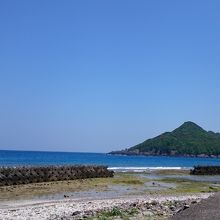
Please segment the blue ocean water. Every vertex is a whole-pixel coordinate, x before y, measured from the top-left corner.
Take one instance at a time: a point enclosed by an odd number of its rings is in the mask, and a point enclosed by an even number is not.
[[[116,169],[125,168],[123,169],[137,168],[141,169],[146,168],[165,168],[169,167],[174,168],[190,168],[196,165],[220,165],[220,158],[201,158],[179,157],[155,156],[130,156],[112,155],[101,153],[80,153],[58,152],[48,152],[26,151],[12,151],[0,150],[0,166],[11,166],[34,165],[62,165],[66,164],[71,165],[75,164],[88,165],[105,165],[111,168]]]

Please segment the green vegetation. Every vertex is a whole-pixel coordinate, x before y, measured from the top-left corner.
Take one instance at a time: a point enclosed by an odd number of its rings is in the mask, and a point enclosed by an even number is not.
[[[220,133],[215,133],[211,131],[205,131],[204,129],[192,122],[186,122],[178,128],[171,132],[166,132],[154,138],[146,140],[142,143],[128,149],[116,152],[112,152],[112,154],[125,154],[130,155],[134,154],[151,155],[174,155],[203,156],[220,155]]]
[[[138,209],[134,208],[127,210],[122,210],[118,208],[113,208],[112,210],[108,211],[101,212],[101,213],[97,215],[99,216],[89,218],[87,219],[94,220],[104,220],[115,219],[115,217],[118,217],[123,220],[128,220],[128,219],[136,214],[138,214]]]
[[[181,193],[206,193],[219,192],[220,190],[220,186],[217,184],[215,184],[207,182],[196,181],[184,179],[170,178],[163,178],[159,180],[160,182],[171,183],[175,183],[176,185],[176,187],[169,190],[164,191],[163,193],[167,194],[174,193],[174,194]]]
[[[115,178],[113,181],[114,184],[131,185],[129,184],[134,185],[142,185],[145,183],[136,177],[131,175],[123,175],[125,176],[120,176],[120,178]]]

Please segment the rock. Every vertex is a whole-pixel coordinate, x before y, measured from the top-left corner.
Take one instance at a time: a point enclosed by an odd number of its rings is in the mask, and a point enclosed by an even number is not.
[[[175,211],[176,209],[177,208],[173,205],[172,204],[169,208],[171,209],[169,210]]]
[[[184,205],[183,210],[187,209],[191,206],[188,205]]]
[[[178,213],[182,211],[184,209],[181,208],[177,210],[176,213]]]
[[[152,201],[151,204],[152,205],[154,206],[158,204],[157,201]]]
[[[145,216],[151,216],[155,214],[150,211],[145,211],[141,213]]]
[[[195,200],[194,200],[190,203],[193,204],[199,203]]]
[[[132,206],[135,207],[137,206],[137,203],[133,203]]]
[[[76,211],[72,213],[72,216],[75,216],[80,214],[82,212],[78,211]]]

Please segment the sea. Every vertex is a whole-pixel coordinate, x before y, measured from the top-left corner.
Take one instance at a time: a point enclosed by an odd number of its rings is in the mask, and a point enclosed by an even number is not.
[[[26,166],[55,165],[101,165],[108,166],[109,169],[116,170],[130,171],[129,170],[141,171],[149,169],[190,169],[197,165],[220,165],[220,158],[208,158],[186,157],[180,157],[158,156],[134,156],[112,155],[104,153],[91,153],[69,152],[53,152],[31,151],[18,151],[0,150],[0,167],[9,167]]]

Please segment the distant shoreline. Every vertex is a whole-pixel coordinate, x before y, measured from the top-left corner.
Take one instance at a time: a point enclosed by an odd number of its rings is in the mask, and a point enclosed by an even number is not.
[[[220,155],[209,155],[203,154],[195,155],[185,154],[181,155],[181,154],[176,155],[168,154],[153,154],[141,153],[131,152],[117,151],[113,151],[108,153],[110,155],[130,156],[138,156],[155,157],[153,156],[158,157],[158,156],[165,157],[184,157],[201,158],[220,158]]]

